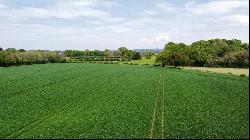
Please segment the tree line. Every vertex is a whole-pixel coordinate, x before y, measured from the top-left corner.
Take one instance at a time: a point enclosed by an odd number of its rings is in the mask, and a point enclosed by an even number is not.
[[[187,45],[183,43],[179,43],[169,42],[165,45],[164,49],[161,53],[157,55],[155,63],[164,66],[168,65],[179,66],[196,66],[219,67],[242,67],[249,68],[249,43],[242,43],[241,40],[235,39],[228,40],[226,39],[211,39],[206,41],[202,40],[194,42],[190,45]],[[0,66],[7,66],[29,64],[57,63],[71,62],[75,59],[82,61],[122,61],[139,60],[143,58],[149,59],[155,54],[151,52],[142,52],[140,53],[136,51],[130,50],[125,47],[121,47],[116,50],[112,50],[106,49],[104,51],[96,50],[91,51],[89,50],[82,51],[76,50],[65,50],[64,52],[56,51],[44,51],[40,50],[32,51],[27,51],[23,49],[18,50],[11,48],[4,50],[0,46]]]
[[[4,67],[16,65],[26,65],[35,64],[54,63],[64,63],[66,62],[66,58],[58,51],[43,51],[39,50],[33,51],[26,51],[23,49],[17,50],[13,48],[4,50],[1,48],[0,49],[0,67]]]
[[[63,52],[57,51],[47,51],[39,50],[31,51],[27,51],[23,49],[16,50],[15,48],[9,48],[5,50],[3,50],[0,46],[0,67],[5,67],[15,65],[25,65],[34,64],[55,63],[60,63],[73,62],[70,60],[74,60],[76,59],[82,61],[119,61],[140,60],[142,56],[139,52],[137,52],[130,50],[125,47],[121,47],[117,50],[112,51],[107,49],[103,51],[96,50],[92,51],[88,50],[83,51],[75,50],[67,50]]]
[[[187,45],[183,43],[178,43],[170,42],[166,44],[163,51],[158,55],[156,59],[156,63],[159,63],[164,66],[167,65],[172,65],[176,67],[179,66],[196,66],[219,67],[243,67],[248,68],[249,66],[249,44],[247,43],[242,43],[241,40],[235,39],[228,40],[226,39],[211,39],[206,41],[204,40],[197,41],[192,43],[191,45]]]
[[[135,51],[130,50],[125,47],[121,47],[116,50],[112,50],[106,49],[104,51],[96,50],[91,51],[89,50],[82,51],[78,50],[64,50],[66,51],[64,53],[66,57],[74,58],[79,59],[85,61],[116,61],[133,60],[140,60],[141,58],[141,54]]]

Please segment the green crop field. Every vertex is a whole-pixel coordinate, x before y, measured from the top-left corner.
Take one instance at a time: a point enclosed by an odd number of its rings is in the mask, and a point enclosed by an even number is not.
[[[184,70],[171,68],[162,68],[136,65],[136,66],[117,64],[48,64],[0,68],[0,138],[249,138],[249,85],[248,77],[244,77]]]

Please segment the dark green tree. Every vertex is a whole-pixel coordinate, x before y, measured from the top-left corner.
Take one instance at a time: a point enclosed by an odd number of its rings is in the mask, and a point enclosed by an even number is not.
[[[146,59],[150,59],[154,54],[155,53],[148,51],[146,51],[142,53],[142,56],[146,58]]]
[[[130,53],[128,49],[125,47],[120,47],[119,49],[118,47],[118,51],[121,53],[121,57],[124,58],[128,58],[129,53]]]
[[[139,52],[133,51],[132,54],[131,59],[134,60],[141,60],[141,54]]]
[[[20,52],[25,52],[27,50],[21,49],[17,50]]]

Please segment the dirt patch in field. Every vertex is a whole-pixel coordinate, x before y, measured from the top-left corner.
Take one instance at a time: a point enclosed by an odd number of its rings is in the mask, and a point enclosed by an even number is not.
[[[249,69],[245,68],[219,68],[203,67],[184,67],[184,69],[193,70],[203,71],[208,72],[221,73],[231,75],[242,75],[249,76]]]

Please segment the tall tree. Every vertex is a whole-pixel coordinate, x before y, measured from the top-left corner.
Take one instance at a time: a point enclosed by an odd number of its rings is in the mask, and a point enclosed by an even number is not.
[[[141,58],[141,54],[139,52],[133,51],[132,54],[131,59],[134,60],[140,60]]]
[[[174,65],[176,67],[182,65],[186,65],[184,64],[188,63],[189,59],[186,53],[185,49],[187,49],[185,44],[181,43],[180,44],[176,44],[172,42],[170,42],[166,44],[163,52],[162,53],[161,57],[162,61],[161,59],[163,65]]]
[[[121,52],[117,50],[115,50],[114,52],[113,50],[113,55],[116,57],[121,57]]]
[[[130,53],[128,49],[125,47],[120,47],[119,49],[118,47],[118,51],[122,54],[120,55],[124,58],[128,58],[129,53]]]
[[[20,49],[17,51],[21,52],[25,52],[25,50],[24,49]]]
[[[146,59],[150,59],[154,54],[155,53],[148,51],[146,51],[142,53],[142,56],[146,58]]]
[[[104,52],[103,52],[105,57],[110,57],[111,55],[111,53],[109,49],[105,49]]]

